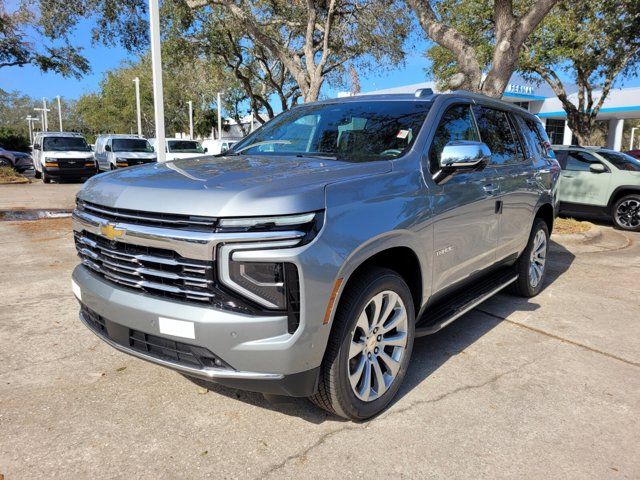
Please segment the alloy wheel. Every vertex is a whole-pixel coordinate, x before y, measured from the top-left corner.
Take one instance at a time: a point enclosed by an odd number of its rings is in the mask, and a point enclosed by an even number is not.
[[[379,398],[387,391],[398,375],[403,357],[406,353],[408,336],[408,319],[406,306],[398,294],[390,290],[386,290],[375,295],[367,304],[360,314],[356,325],[353,331],[349,350],[348,377],[354,394],[362,401],[370,402]]]
[[[541,281],[543,277],[546,262],[547,244],[547,238],[545,232],[539,229],[535,236],[533,246],[530,257],[529,277],[532,288],[536,288]]]
[[[616,211],[616,218],[619,224],[627,228],[637,228],[640,224],[640,201],[633,199],[627,199],[619,204]]]

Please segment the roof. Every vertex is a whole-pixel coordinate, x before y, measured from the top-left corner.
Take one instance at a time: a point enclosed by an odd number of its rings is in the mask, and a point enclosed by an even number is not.
[[[46,136],[50,136],[69,137],[69,136],[76,137],[84,137],[81,133],[73,132],[56,132],[49,131],[45,132],[37,132],[36,135]]]
[[[145,137],[135,134],[117,134],[107,133],[105,134],[99,134],[96,138],[96,139],[101,137],[122,138],[129,138],[142,139]]]

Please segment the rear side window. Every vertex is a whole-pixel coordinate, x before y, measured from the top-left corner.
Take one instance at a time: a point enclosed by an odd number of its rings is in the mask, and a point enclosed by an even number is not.
[[[505,112],[481,106],[474,106],[474,111],[481,139],[488,146],[492,153],[492,163],[495,165],[506,165],[521,162],[524,158],[521,145],[516,134],[513,130],[507,114]]]
[[[459,141],[463,140],[470,141],[479,141],[479,137],[474,123],[469,105],[456,105],[447,110],[440,121],[433,139],[429,153],[430,169],[433,174],[440,170],[440,160],[442,152],[447,143],[454,141]]]
[[[540,136],[540,133],[536,125],[536,121],[516,115],[518,125],[520,126],[525,143],[530,157],[534,157],[537,158],[546,156],[546,147],[544,141]]]
[[[565,170],[570,171],[584,171],[588,172],[591,164],[601,163],[594,156],[584,152],[578,151],[568,151],[567,155],[566,162]]]

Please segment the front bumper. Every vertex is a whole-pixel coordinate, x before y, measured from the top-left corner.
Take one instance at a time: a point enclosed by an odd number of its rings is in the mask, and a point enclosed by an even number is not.
[[[71,178],[88,177],[94,175],[96,172],[94,166],[84,166],[75,168],[67,167],[43,167],[44,170],[49,176],[57,178]]]
[[[319,367],[297,371],[298,366],[305,363],[300,361],[298,347],[287,332],[287,316],[248,316],[180,302],[170,301],[120,288],[106,282],[83,266],[77,266],[73,273],[74,291],[84,308],[101,317],[105,325],[105,330],[97,329],[85,312],[81,311],[80,320],[103,340],[118,350],[191,376],[211,381],[235,388],[266,393],[293,396],[308,396],[315,392]],[[177,360],[148,353],[135,349],[129,337],[132,331],[145,333],[162,339],[205,349],[212,353],[231,368],[196,367]],[[188,323],[193,326],[193,338],[186,338],[162,332],[161,319]]]
[[[17,169],[21,169],[27,170],[25,169],[33,168],[33,162],[31,158],[29,157],[17,157],[14,166]]]

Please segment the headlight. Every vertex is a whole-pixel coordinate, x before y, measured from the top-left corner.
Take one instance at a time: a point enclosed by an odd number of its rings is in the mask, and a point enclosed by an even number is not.
[[[58,165],[58,160],[57,158],[49,157],[45,157],[45,166],[48,167],[57,167]]]
[[[235,283],[239,290],[254,301],[267,307],[282,310],[286,309],[285,282],[285,272],[284,265],[280,263],[243,262],[229,261],[229,276],[232,282]]]
[[[300,243],[303,244],[310,242],[317,234],[321,229],[324,219],[324,211],[318,211],[301,214],[276,216],[260,217],[224,218],[219,220],[217,231],[222,232],[256,232],[263,231],[267,232],[278,231],[289,231],[302,232],[305,234]]]

